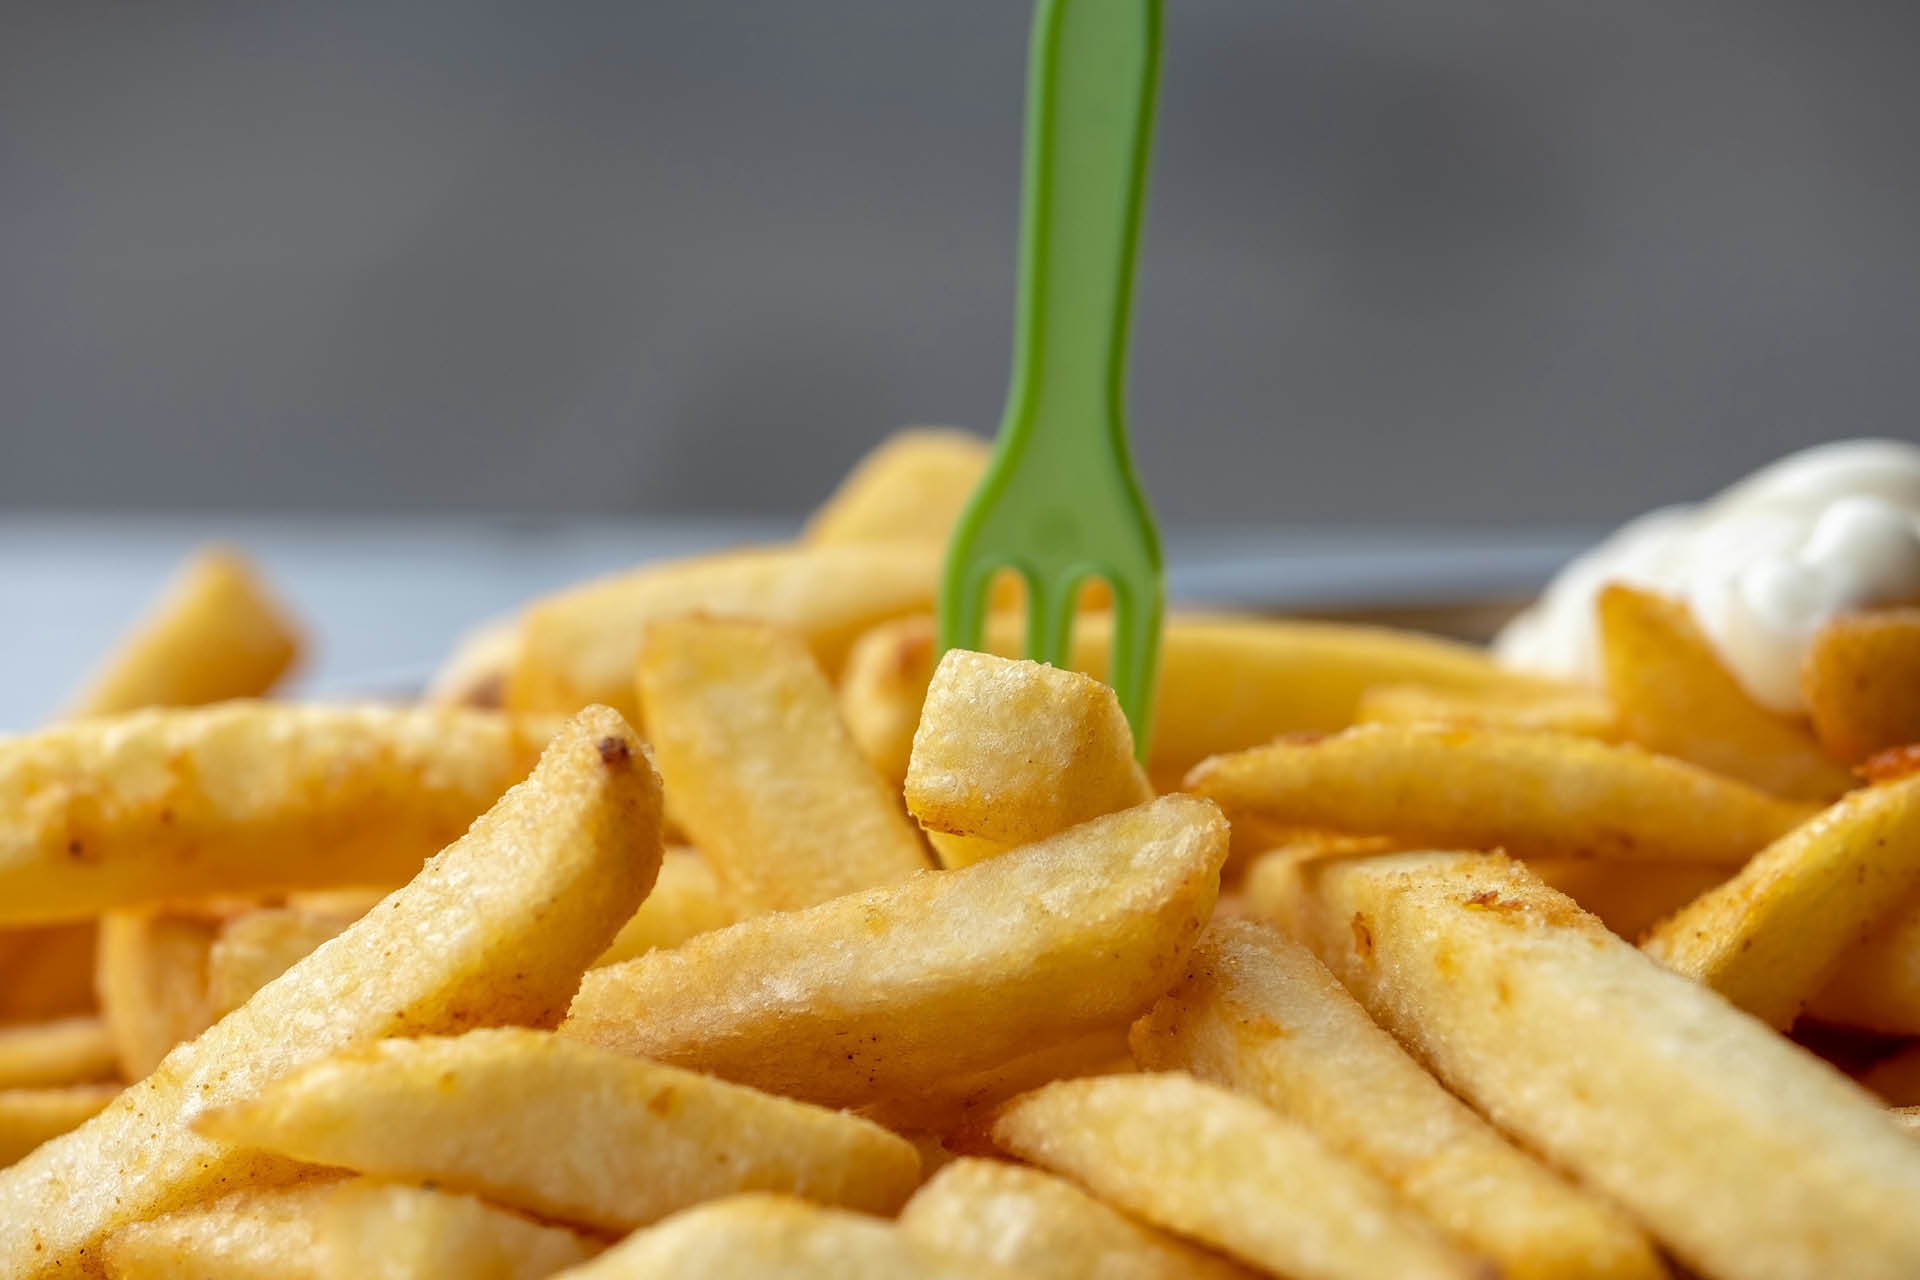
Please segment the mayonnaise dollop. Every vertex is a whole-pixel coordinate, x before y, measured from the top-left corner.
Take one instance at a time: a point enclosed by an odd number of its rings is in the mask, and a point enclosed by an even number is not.
[[[1799,672],[1812,638],[1825,621],[1850,610],[1920,601],[1920,446],[1892,440],[1853,440],[1818,446],[1776,461],[1698,507],[1668,507],[1640,516],[1567,565],[1533,606],[1509,623],[1494,642],[1497,654],[1510,667],[1595,684],[1601,679],[1594,613],[1594,599],[1605,584],[1620,580],[1685,600],[1728,668],[1757,702],[1783,712],[1804,711]]]

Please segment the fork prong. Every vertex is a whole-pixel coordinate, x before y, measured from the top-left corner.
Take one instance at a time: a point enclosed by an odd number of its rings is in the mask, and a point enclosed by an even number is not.
[[[1026,657],[1061,668],[1067,665],[1072,625],[1080,578],[1076,576],[1049,579],[1037,574],[1028,576]]]
[[[997,574],[1004,570],[1019,571],[1011,564],[984,561],[968,564],[950,563],[943,577],[940,605],[937,615],[937,638],[939,655],[952,649],[979,650],[984,642],[987,608],[991,586]],[[957,548],[950,556],[964,555],[964,550]]]
[[[1113,629],[1108,683],[1112,686],[1133,731],[1136,756],[1145,762],[1151,741],[1153,708],[1164,607],[1163,589],[1157,576],[1143,584],[1118,574],[1106,578],[1113,592]]]

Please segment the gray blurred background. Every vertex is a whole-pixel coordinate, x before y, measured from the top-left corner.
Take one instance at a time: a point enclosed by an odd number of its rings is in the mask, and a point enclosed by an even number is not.
[[[0,19],[0,510],[793,515],[884,431],[911,420],[993,427],[1006,378],[1026,5],[1012,0],[645,3],[66,3],[11,4]],[[1920,435],[1920,164],[1914,144],[1920,7],[1898,0],[1535,0],[1170,0],[1158,155],[1136,313],[1133,421],[1151,496],[1174,523],[1562,525],[1599,521],[1709,489],[1787,448],[1839,435]]]

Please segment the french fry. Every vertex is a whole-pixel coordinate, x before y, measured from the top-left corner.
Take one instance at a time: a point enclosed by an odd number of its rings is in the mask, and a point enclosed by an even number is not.
[[[1701,896],[1653,929],[1642,949],[1668,967],[1714,989],[1733,1003],[1781,1030],[1789,1027],[1805,1005],[1835,975],[1847,950],[1920,887],[1920,776],[1858,790],[1762,851],[1729,880]]]
[[[813,545],[898,542],[924,542],[942,546],[984,471],[992,448],[974,433],[948,428],[918,427],[896,431],[855,465],[805,527],[802,539]]]
[[[966,1127],[992,1106],[1054,1080],[1134,1070],[1124,1023],[1092,1031],[1080,1037],[1027,1052],[985,1069],[935,1082],[910,1094],[883,1100],[862,1109],[862,1115],[898,1132],[949,1132]]]
[[[0,923],[34,923],[78,918],[145,902],[300,887],[405,883],[429,854],[452,839],[530,768],[552,723],[515,721],[497,713],[443,708],[312,707],[236,702],[205,708],[143,711],[116,718],[70,723],[0,742]]]
[[[296,660],[300,646],[298,632],[280,605],[269,596],[249,560],[231,548],[209,547],[196,552],[180,569],[161,600],[96,672],[71,713],[79,717],[111,715],[149,707],[192,706],[266,694]]]
[[[964,865],[1151,799],[1153,790],[1134,756],[1131,732],[1112,689],[1082,674],[1033,663],[955,649],[940,661],[926,696],[905,782],[906,807],[929,831],[968,838],[965,844],[941,847],[946,866]]]
[[[1736,865],[1813,814],[1813,809],[1638,748],[1557,735],[1396,725],[1365,725],[1314,741],[1284,741],[1204,762],[1188,776],[1186,788],[1220,803],[1232,818],[1241,815],[1449,847],[1500,849],[1520,857],[1555,856]]]
[[[1920,1105],[1920,1045],[1913,1045],[1892,1054],[1873,1064],[1860,1078],[1861,1084],[1893,1107]]]
[[[251,1097],[200,1113],[193,1126],[204,1137],[391,1180],[426,1182],[555,1220],[621,1233],[688,1206],[739,1191],[770,1190],[877,1214],[895,1213],[919,1181],[919,1158],[909,1143],[869,1121],[659,1064],[629,1058],[546,1032],[504,1027],[458,1036],[383,1041],[354,1047],[274,1081]]]
[[[991,1137],[1003,1149],[1082,1184],[1094,1194],[1164,1229],[1196,1239],[1256,1267],[1305,1280],[1340,1280],[1345,1277],[1478,1277],[1485,1274],[1478,1261],[1447,1242],[1383,1183],[1329,1148],[1305,1128],[1257,1103],[1181,1073],[1112,1076],[1054,1083],[1015,1099],[998,1111]]]
[[[947,1165],[916,1193],[899,1216],[899,1228],[908,1235],[954,1253],[978,1257],[1041,1280],[1248,1280],[1251,1274],[1235,1264],[1140,1223],[1080,1190],[1068,1181],[1034,1169],[986,1159],[962,1158]]]
[[[1823,752],[1805,724],[1757,705],[1721,662],[1685,603],[1617,582],[1603,589],[1596,602],[1596,627],[1608,692],[1627,738],[1659,753],[1683,759],[1788,798],[1828,802],[1854,784],[1848,772]]]
[[[1212,805],[1188,796],[1168,796],[958,871],[932,873],[802,910],[758,917],[586,976],[562,1031],[599,1044],[825,1105],[856,1105],[905,1095],[1134,1016],[1162,992],[1212,909],[1227,841],[1226,825]]]
[[[909,770],[912,745],[926,692],[937,660],[934,619],[918,614],[879,625],[862,634],[850,651],[838,690],[840,713],[854,742],[889,782],[900,787]]]
[[[939,1249],[902,1232],[894,1224],[843,1210],[821,1207],[775,1193],[755,1192],[728,1197],[685,1210],[652,1227],[632,1235],[591,1262],[558,1274],[554,1280],[678,1280],[685,1276],[706,1280],[1014,1280],[1014,1274],[983,1261]]]
[[[94,976],[97,931],[93,921],[0,930],[0,1025],[55,1019],[95,1012]]]
[[[1920,741],[1920,608],[1877,610],[1836,618],[1816,632],[1802,671],[1802,686],[1816,736],[1832,756],[1855,763],[1879,752]]]
[[[0,1169],[13,1164],[49,1140],[70,1131],[106,1107],[122,1091],[118,1083],[85,1083],[26,1088],[0,1087]]]
[[[176,1045],[194,1038],[212,1024],[216,1015],[209,1002],[208,957],[220,928],[220,921],[205,915],[189,915],[163,910],[112,910],[101,919],[96,983],[105,1025],[124,1080],[144,1079]]]
[[[633,683],[634,665],[648,628],[657,621],[695,613],[753,619],[798,631],[827,675],[836,676],[849,648],[862,632],[885,619],[929,609],[943,549],[934,544],[844,545],[763,548],[652,565],[578,586],[532,604],[521,617],[519,651],[509,684],[507,706],[522,712],[567,712],[591,702],[605,703],[633,717],[639,714]]]
[[[1920,896],[1910,896],[1890,912],[1865,940],[1843,954],[1838,970],[1807,1006],[1808,1015],[1823,1022],[1901,1036],[1920,1036]]]
[[[497,710],[504,705],[507,685],[518,658],[520,636],[517,618],[505,618],[480,625],[461,637],[455,648],[429,680],[423,700],[436,705],[455,705]]]
[[[358,920],[366,911],[326,911],[292,906],[249,910],[219,924],[205,955],[205,1004],[210,1017],[216,1020],[249,1001],[255,993]]]
[[[23,1280],[85,1271],[108,1234],[131,1222],[187,1206],[218,1190],[285,1173],[285,1162],[199,1138],[187,1126],[193,1111],[246,1097],[267,1082],[350,1044],[393,1035],[434,1033],[500,1024],[552,1025],[587,966],[605,947],[650,887],[659,862],[659,786],[630,728],[611,710],[585,710],[556,737],[531,775],[372,913],[185,1047],[92,1120],[0,1174],[0,1273]]]
[[[1546,884],[1574,899],[1584,909],[1598,917],[1613,933],[1637,944],[1653,926],[1728,879],[1732,868],[1707,864],[1610,861],[1575,858],[1528,858],[1527,864]]]
[[[109,1236],[102,1250],[103,1269],[110,1280],[323,1280],[326,1269],[319,1223],[322,1207],[341,1183],[331,1176],[319,1175],[313,1181],[282,1188],[244,1190],[148,1220],[127,1224]]]
[[[1605,697],[1593,691],[1571,686],[1558,690],[1508,689],[1445,689],[1416,684],[1392,684],[1370,687],[1361,694],[1355,717],[1359,723],[1424,724],[1559,733],[1616,742],[1622,735],[1613,709]]]
[[[903,879],[929,866],[924,847],[885,782],[854,745],[840,720],[832,690],[797,635],[765,624],[694,617],[658,622],[649,629],[639,659],[639,688],[656,764],[674,801],[675,813],[737,902],[754,910],[787,910]]]
[[[51,1022],[0,1028],[0,1089],[64,1085],[113,1079],[117,1066],[113,1046],[104,1025],[96,1018],[71,1018]]]
[[[1889,1116],[1900,1131],[1911,1137],[1920,1138],[1920,1107],[1908,1107],[1889,1110]]]
[[[1370,1013],[1477,1110],[1551,1161],[1622,1204],[1689,1266],[1705,1274],[1762,1277],[1846,1276],[1868,1280],[1920,1274],[1920,1149],[1893,1132],[1876,1101],[1836,1071],[1706,989],[1663,968],[1516,863],[1500,855],[1407,854],[1308,864],[1312,945]]]
[[[651,893],[620,931],[605,953],[596,962],[596,967],[617,963],[660,949],[670,949],[695,936],[734,923],[741,915],[732,897],[723,889],[707,860],[694,849],[670,846],[663,856],[659,876]]]

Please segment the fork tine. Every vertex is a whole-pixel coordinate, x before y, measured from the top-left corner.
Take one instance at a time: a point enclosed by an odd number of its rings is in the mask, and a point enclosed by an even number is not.
[[[963,563],[970,550],[963,542],[957,542],[949,552],[949,560],[942,582],[940,606],[937,612],[937,642],[939,655],[951,649],[979,650],[983,644],[989,591],[997,573],[1015,566],[984,559],[973,563]]]
[[[1118,574],[1107,577],[1113,593],[1113,626],[1109,681],[1133,730],[1136,756],[1144,762],[1151,742],[1153,704],[1164,608],[1164,592],[1157,575],[1143,584]]]
[[[1059,667],[1066,667],[1079,580],[1079,576],[1047,578],[1031,573],[1027,578],[1028,585],[1026,654],[1029,659]]]

